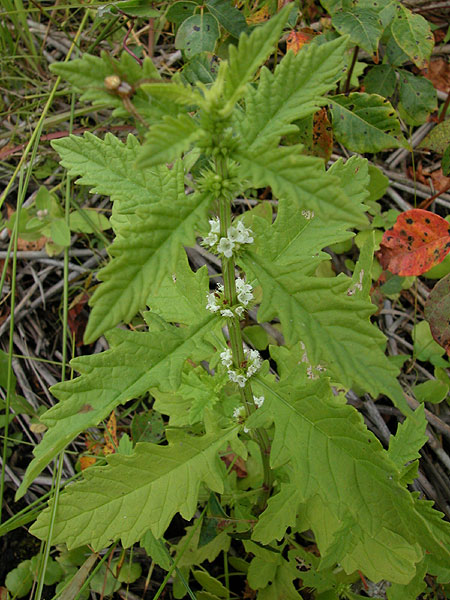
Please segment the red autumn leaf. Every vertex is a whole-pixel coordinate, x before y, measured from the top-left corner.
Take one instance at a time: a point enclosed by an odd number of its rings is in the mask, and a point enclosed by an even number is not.
[[[327,110],[324,106],[316,112],[313,117],[312,149],[313,154],[325,159],[328,163],[329,158],[330,159],[333,148],[333,137],[332,126],[328,118]]]
[[[437,283],[431,292],[426,302],[424,311],[426,320],[428,321],[432,335],[435,341],[446,350],[447,353],[450,357],[450,324],[449,320],[450,314],[450,275],[447,275]]]
[[[314,30],[305,27],[298,31],[292,30],[289,35],[286,41],[287,50],[292,50],[296,55],[300,49],[305,45],[309,43],[317,34]]]
[[[450,225],[445,219],[428,211],[420,209],[412,209],[401,214],[392,228],[386,231],[383,236],[378,257],[383,268],[388,269],[391,273],[403,276],[421,275],[434,266],[440,263],[450,251]]]

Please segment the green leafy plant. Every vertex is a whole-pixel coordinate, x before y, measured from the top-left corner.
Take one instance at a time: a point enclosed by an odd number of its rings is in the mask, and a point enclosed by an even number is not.
[[[30,532],[57,544],[66,543],[70,550],[89,543],[96,552],[119,539],[126,548],[140,541],[157,564],[171,572],[178,567],[174,596],[183,598],[190,571],[201,590],[199,598],[226,597],[226,586],[198,566],[229,550],[230,543],[243,545],[248,559],[233,562],[261,599],[301,597],[301,589],[316,590],[316,598],[359,598],[351,586],[362,574],[373,581],[387,580],[389,600],[421,593],[426,572],[449,582],[450,529],[438,512],[408,489],[417,474],[419,451],[426,440],[423,406],[412,412],[397,380],[397,369],[384,354],[385,338],[369,320],[375,309],[369,298],[374,240],[369,234],[352,276],[318,277],[318,268],[330,259],[324,248],[352,237],[351,229],[365,227],[370,178],[367,160],[356,156],[325,169],[323,159],[304,155],[299,145],[282,146],[283,137],[295,131],[294,121],[307,117],[331,101],[335,110],[346,110],[345,100],[325,97],[341,78],[348,38],[343,37],[286,54],[271,72],[265,65],[282,33],[291,9],[287,6],[266,24],[242,36],[220,64],[216,80],[209,85],[161,81],[148,60],[128,74],[128,102],[104,81],[112,75],[125,78],[120,64],[90,57],[53,67],[95,102],[109,101],[121,113],[129,101],[150,126],[143,144],[130,134],[125,144],[110,134],[103,140],[89,134],[54,141],[63,164],[80,184],[113,199],[112,225],[115,233],[108,264],[100,270],[84,341],[92,342],[105,333],[111,349],[99,354],[76,358],[70,364],[81,376],[55,385],[51,391],[60,402],[40,418],[48,428],[17,494],[22,496],[33,479],[79,434],[102,421],[117,407],[150,392],[155,400],[154,409],[167,417],[164,443],[139,441],[131,454],[118,452],[107,457],[107,465],[86,469],[83,480],[70,486],[37,519]],[[358,412],[346,403],[345,392],[351,388],[374,395],[385,394],[406,417],[386,450],[367,428]],[[255,305],[259,324],[279,321],[285,344],[257,350],[243,341],[242,327],[247,311]],[[184,247],[194,246],[199,236],[202,247],[219,258],[222,280],[214,285],[205,266],[194,272]],[[169,558],[164,546],[164,533],[177,513],[190,521],[201,504],[204,508]],[[250,210],[232,212],[236,198],[256,197],[255,191],[269,187],[276,202],[275,221],[270,203],[259,202]],[[394,135],[380,144],[372,143],[372,152],[396,143]],[[141,324],[137,332],[115,326],[131,321]],[[300,539],[314,543],[320,554],[304,550]],[[394,115],[387,114],[388,130],[399,127]],[[238,476],[235,466],[239,460],[248,466]]]
[[[371,107],[382,106],[379,96],[393,100],[400,116],[407,125],[419,125],[425,122],[430,113],[437,109],[436,91],[430,81],[403,68],[406,62],[410,61],[419,69],[423,69],[430,57],[434,44],[433,36],[428,22],[420,15],[414,13],[397,0],[382,0],[375,2],[364,0],[321,0],[321,4],[329,12],[334,29],[340,34],[349,36],[349,41],[354,49],[343,84],[346,95],[353,86],[351,78],[354,70],[360,73],[367,67],[367,63],[357,61],[359,49],[368,54],[373,63],[365,73],[363,81],[366,94],[354,92],[340,101],[339,105],[351,106],[351,117],[356,129],[359,120],[365,121],[371,115]],[[349,139],[350,130],[347,136],[341,141],[354,151],[365,152],[361,148],[365,143],[355,135],[353,140]],[[340,114],[333,108],[333,115],[336,119]],[[339,140],[342,136],[340,131],[336,133]],[[361,133],[361,123],[357,131]]]
[[[40,186],[32,206],[21,211],[18,231],[21,238],[27,241],[34,241],[44,236],[48,239],[45,245],[48,255],[58,255],[65,247],[70,245],[71,232],[88,233],[96,233],[110,228],[108,218],[94,209],[81,209],[70,212],[69,222],[66,223],[63,209],[54,194],[50,193],[46,187]],[[13,213],[7,224],[8,228],[13,229],[17,213]]]

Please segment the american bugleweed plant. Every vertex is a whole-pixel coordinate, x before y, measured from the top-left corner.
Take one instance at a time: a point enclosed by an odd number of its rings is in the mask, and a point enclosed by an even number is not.
[[[85,336],[87,344],[105,333],[111,349],[71,361],[80,376],[51,388],[59,402],[41,418],[48,427],[17,495],[22,496],[31,482],[77,435],[105,420],[115,407],[151,392],[155,409],[168,417],[166,444],[137,443],[131,455],[120,451],[108,457],[106,466],[95,466],[85,471],[83,481],[69,486],[61,493],[55,514],[51,503],[30,529],[33,534],[45,540],[52,525],[52,544],[66,543],[69,548],[89,544],[97,551],[120,539],[125,548],[145,539],[145,549],[161,563],[157,547],[176,512],[189,521],[208,502],[204,519],[222,525],[204,547],[198,542],[198,527],[190,538],[190,555],[179,560],[180,570],[188,576],[190,566],[228,551],[233,536],[251,557],[246,579],[261,599],[302,598],[298,581],[322,598],[356,598],[349,585],[362,574],[371,581],[388,580],[390,600],[413,598],[421,592],[426,572],[449,581],[450,529],[432,505],[407,489],[417,475],[419,450],[426,440],[424,410],[411,411],[396,378],[397,369],[384,354],[385,337],[369,320],[375,309],[369,297],[373,239],[363,247],[353,276],[317,277],[316,268],[330,256],[322,249],[353,236],[350,230],[367,224],[368,164],[358,155],[325,169],[323,159],[304,155],[298,145],[282,146],[282,137],[296,130],[292,123],[328,104],[325,96],[342,76],[346,37],[304,48],[296,56],[289,51],[272,71],[262,66],[274,50],[288,16],[288,8],[229,48],[229,59],[221,61],[216,80],[210,85],[185,85],[176,77],[165,83],[149,60],[134,68],[127,86],[135,85],[134,107],[145,121],[153,122],[142,146],[131,134],[125,144],[110,134],[103,140],[89,134],[55,141],[63,165],[84,185],[113,199],[112,223],[116,237],[110,249],[110,262],[99,273],[100,284],[91,298],[92,309]],[[386,450],[366,427],[359,413],[346,402],[345,393],[351,388],[360,394],[387,395],[406,417]],[[258,303],[257,320],[263,324],[279,318],[285,342],[263,355],[243,342],[242,321]],[[202,248],[217,257],[223,279],[210,285],[207,267],[192,271],[184,247],[194,246],[200,234]],[[267,201],[245,211],[235,200],[252,197],[252,190],[270,187],[277,201],[275,221]],[[125,111],[122,95],[93,87],[84,93],[89,100],[109,99],[119,115]],[[220,458],[223,453],[249,461],[248,476],[240,479]],[[65,75],[83,77],[82,59],[53,69]],[[115,75],[108,61],[94,60],[99,78]],[[298,541],[300,534],[316,543],[321,556],[306,551]],[[134,320],[135,331],[115,327]]]

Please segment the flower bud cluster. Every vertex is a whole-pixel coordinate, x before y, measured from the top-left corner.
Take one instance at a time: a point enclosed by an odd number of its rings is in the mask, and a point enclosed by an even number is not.
[[[222,317],[232,318],[237,317],[241,318],[245,312],[245,308],[253,298],[252,288],[250,284],[246,284],[244,280],[240,278],[236,278],[236,285],[237,297],[239,304],[229,307],[224,296],[224,287],[222,284],[218,284],[215,292],[209,292],[206,294],[207,300],[206,309],[214,313],[219,311]]]
[[[221,362],[227,369],[229,379],[238,384],[239,387],[244,387],[248,379],[258,371],[261,367],[263,362],[258,351],[254,350],[245,350],[246,359],[243,366],[238,371],[231,368],[233,363],[231,350],[227,349],[220,354]]]
[[[227,231],[227,237],[220,237],[220,222],[218,216],[213,219],[209,220],[210,226],[210,233],[202,240],[202,245],[228,258],[232,256],[234,251],[238,250],[242,244],[251,244],[254,240],[251,229],[245,227],[241,221],[237,221],[235,225],[230,226]]]

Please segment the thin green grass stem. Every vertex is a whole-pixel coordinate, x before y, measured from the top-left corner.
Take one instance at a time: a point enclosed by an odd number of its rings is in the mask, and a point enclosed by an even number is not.
[[[51,106],[62,77],[58,76],[54,84],[47,101],[43,109],[39,120],[35,130],[34,130],[14,172],[0,199],[0,208],[2,207],[3,203],[11,189],[14,182],[17,176],[20,172],[26,160],[36,141],[39,140],[41,128],[45,118]],[[69,60],[72,53],[85,26],[89,13],[86,9],[72,44],[63,62],[67,62]]]
[[[10,319],[8,355],[7,394],[5,406],[5,416],[10,414],[11,397],[13,393],[12,386],[12,371],[13,345],[15,301],[16,280],[17,272],[17,247],[19,231],[20,214],[31,175],[33,165],[37,151],[39,138],[37,135],[32,151],[30,165],[24,177],[24,169],[20,169],[17,204],[16,209],[16,218],[11,238],[13,240],[10,248],[13,252],[11,284]],[[5,483],[5,477],[7,446],[7,441],[9,429],[8,417],[5,421],[3,446],[2,451],[2,464],[0,480],[0,525],[2,522],[2,513]],[[40,136],[41,125],[37,131]]]
[[[58,456],[56,475],[53,483],[54,495],[52,504],[50,524],[47,538],[45,544],[43,555],[41,560],[38,584],[35,596],[35,600],[40,600],[42,595],[46,570],[50,554],[53,532],[58,504],[64,459],[64,449]],[[63,311],[62,354],[61,381],[65,381],[66,377],[67,351],[68,318],[69,272],[69,246],[64,248],[64,268],[63,275],[64,279],[62,304],[63,302]],[[67,227],[69,227],[71,184],[71,180],[68,174],[66,176],[65,199],[65,220]],[[71,105],[71,110],[69,126],[69,133],[71,133],[73,128],[73,124],[75,101],[75,94],[72,92]]]
[[[16,218],[13,231],[11,236],[13,253],[10,301],[10,324],[9,333],[8,356],[7,391],[5,406],[5,415],[4,436],[2,451],[2,464],[0,486],[0,525],[2,522],[2,515],[5,479],[5,472],[7,456],[7,441],[9,430],[9,418],[12,392],[12,368],[13,346],[14,321],[15,301],[15,292],[17,269],[17,247],[20,209],[23,201],[23,170],[20,171],[18,200]]]

